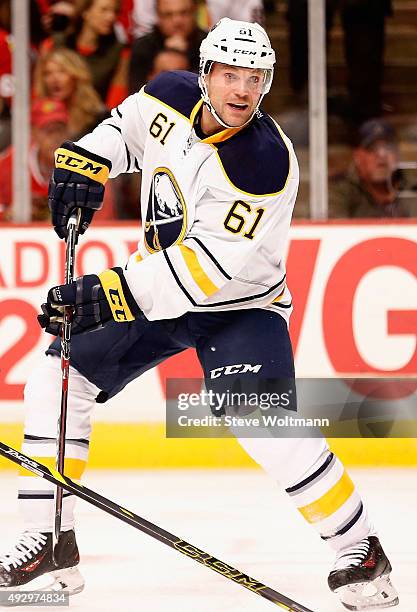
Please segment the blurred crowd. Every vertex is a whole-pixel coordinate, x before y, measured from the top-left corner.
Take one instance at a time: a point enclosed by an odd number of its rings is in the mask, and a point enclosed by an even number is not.
[[[224,16],[265,24],[267,14],[275,11],[279,0],[30,0],[31,84],[31,146],[29,158],[32,190],[32,218],[39,221],[48,217],[47,196],[48,184],[53,164],[53,151],[66,139],[75,140],[93,128],[128,95],[140,89],[150,79],[165,70],[198,70],[200,44],[210,26]],[[409,216],[410,212],[398,197],[402,182],[397,170],[398,145],[393,128],[382,118],[381,87],[382,82],[385,20],[392,10],[390,0],[327,0],[327,32],[331,28],[336,10],[340,10],[344,30],[348,97],[346,113],[357,136],[350,166],[343,176],[337,176],[331,186],[330,217],[362,217]],[[0,222],[11,218],[12,193],[11,182],[13,158],[11,143],[10,116],[13,103],[11,0],[0,0]],[[289,80],[295,98],[305,95],[308,75],[307,0],[287,0],[287,16],[289,51]],[[139,198],[140,174],[111,181],[107,188],[105,205],[98,215],[103,219],[134,219],[140,216]]]

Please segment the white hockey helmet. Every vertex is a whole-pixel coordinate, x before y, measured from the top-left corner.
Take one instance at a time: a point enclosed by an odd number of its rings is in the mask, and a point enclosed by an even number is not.
[[[245,125],[251,120],[258,109],[265,94],[270,91],[273,78],[275,59],[275,53],[271,46],[269,38],[263,27],[257,23],[253,23],[223,18],[212,27],[207,36],[201,43],[200,50],[199,85],[202,92],[202,97],[209,110],[220,124],[227,128],[231,127],[224,122],[217,114],[211,103],[208,92],[206,78],[214,62],[220,63],[232,66],[257,69],[262,69],[264,73],[261,96],[254,112]]]

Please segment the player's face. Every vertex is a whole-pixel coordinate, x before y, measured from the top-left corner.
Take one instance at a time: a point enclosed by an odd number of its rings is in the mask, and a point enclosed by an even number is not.
[[[207,84],[209,96],[216,112],[225,123],[231,126],[236,127],[242,126],[247,122],[254,112],[259,101],[262,91],[264,74],[263,76],[263,70],[230,66],[225,64],[215,63],[212,68],[208,76]]]
[[[43,77],[48,96],[57,100],[64,101],[68,100],[73,94],[75,83],[74,78],[66,72],[63,65],[53,60],[50,60],[46,62],[43,73]]]
[[[357,148],[354,154],[354,160],[360,176],[364,181],[374,184],[386,182],[390,181],[393,173],[397,166],[398,156],[397,149],[394,145],[378,139],[373,145],[368,148]]]

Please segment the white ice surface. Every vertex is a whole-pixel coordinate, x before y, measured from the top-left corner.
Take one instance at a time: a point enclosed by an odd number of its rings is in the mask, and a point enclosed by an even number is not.
[[[107,497],[312,609],[316,612],[336,612],[343,609],[327,587],[326,579],[334,555],[293,508],[291,503],[270,478],[259,471],[205,471],[174,471],[88,472],[84,483]],[[79,500],[77,510],[77,537],[82,559],[81,570],[86,580],[85,591],[71,598],[70,608],[75,611],[212,612],[260,612],[280,608],[129,526]],[[403,612],[417,612],[417,469],[368,470],[350,470],[370,510],[394,569],[392,578],[400,594],[400,605],[392,610]],[[15,478],[13,473],[0,472],[0,554],[12,545],[21,526],[15,498]]]

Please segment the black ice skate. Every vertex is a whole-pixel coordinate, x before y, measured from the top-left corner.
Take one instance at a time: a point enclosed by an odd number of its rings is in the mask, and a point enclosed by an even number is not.
[[[341,550],[337,555],[334,567],[328,578],[328,583],[331,590],[337,593],[342,603],[347,609],[356,611],[373,610],[397,605],[399,601],[397,593],[390,580],[391,565],[383,550],[377,537],[370,536],[356,544]]]
[[[0,590],[17,591],[39,590],[50,591],[64,591],[70,595],[78,593],[84,588],[84,580],[76,566],[79,562],[79,554],[74,531],[61,532],[53,557],[52,534],[29,531],[24,532],[12,551],[0,557]]]

